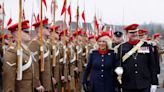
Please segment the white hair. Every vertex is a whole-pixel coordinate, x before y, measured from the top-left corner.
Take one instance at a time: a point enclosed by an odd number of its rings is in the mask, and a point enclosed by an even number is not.
[[[99,41],[100,39],[106,42],[107,44],[108,49],[112,49],[112,39],[108,36],[103,36],[98,39]]]

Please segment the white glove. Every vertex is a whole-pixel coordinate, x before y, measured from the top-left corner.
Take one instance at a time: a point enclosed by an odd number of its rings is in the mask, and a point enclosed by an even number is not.
[[[156,92],[157,88],[157,85],[151,85],[151,87],[150,92]]]
[[[157,74],[157,78],[161,77],[159,76],[161,75]]]
[[[73,70],[77,72],[78,72],[78,67],[75,67]]]
[[[42,86],[40,86],[35,89],[39,92],[44,92],[44,87]]]
[[[53,84],[54,86],[57,82],[55,78],[53,76],[52,79]]]
[[[121,67],[117,67],[115,70],[116,74],[118,75],[122,75],[123,73],[123,68]]]
[[[65,76],[61,76],[61,80],[65,80]]]
[[[84,67],[87,67],[87,64],[84,64]]]

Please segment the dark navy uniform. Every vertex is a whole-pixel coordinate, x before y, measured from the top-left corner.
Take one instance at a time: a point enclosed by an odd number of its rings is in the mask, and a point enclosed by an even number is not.
[[[157,74],[160,74],[160,57],[158,51],[157,46],[153,46],[154,57],[155,59],[156,71]]]
[[[115,84],[114,74],[114,70],[119,64],[118,59],[117,61],[116,55],[113,50],[108,50],[106,54],[102,54],[97,50],[95,50],[90,53],[89,60],[88,64],[84,73],[83,80],[83,84],[87,84],[88,86],[87,81],[89,74],[91,74],[90,77],[90,87],[92,91],[90,92],[115,92],[114,90],[116,85]]]
[[[158,80],[156,74],[155,66],[154,57],[151,45],[144,42],[144,43],[137,52],[136,52],[132,55],[124,62],[120,61],[124,71],[122,77],[122,86],[123,90],[131,90],[131,91],[132,92],[133,89],[134,92],[138,92],[134,90],[139,90],[137,91],[140,92],[150,92],[150,86],[153,85],[158,85]],[[134,45],[129,43],[130,42],[126,42],[121,45],[122,46],[121,50],[119,46],[118,54],[119,53],[123,53],[118,56],[121,58],[128,52],[132,49]],[[123,91],[126,92],[130,92],[130,91]],[[142,91],[138,91],[140,90],[142,90]],[[120,60],[122,59],[118,59]]]

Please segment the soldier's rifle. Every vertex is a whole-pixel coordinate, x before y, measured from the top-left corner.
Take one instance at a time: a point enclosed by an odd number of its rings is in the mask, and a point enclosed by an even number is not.
[[[63,64],[62,71],[62,77],[63,75],[66,79],[67,76],[64,76],[65,68],[66,68],[66,64],[67,60],[66,61],[67,55],[66,51],[67,47],[66,44],[67,46],[66,37],[66,30],[67,32],[66,27],[66,12],[64,12],[64,19],[63,26],[64,36],[64,40],[63,53],[63,62],[62,66]],[[62,87],[61,92],[64,92],[66,87],[65,82],[63,79],[62,83]],[[67,1],[68,0],[63,1],[65,2],[65,3],[64,7],[66,11]]]
[[[57,51],[57,46],[53,45],[52,48],[52,69],[53,73],[52,76],[54,77],[55,76],[54,71],[56,64],[56,59],[57,53],[60,53],[55,51]],[[56,0],[53,0],[52,2],[53,6],[50,7],[53,7],[53,26],[57,25],[55,24],[56,10]],[[54,27],[53,30],[54,33],[56,31]],[[52,85],[54,91],[55,87],[53,84],[53,87]]]
[[[31,65],[32,61],[32,57],[30,56],[28,63],[27,63],[23,65],[23,50],[21,45],[22,43],[22,35],[21,30],[22,32],[22,26],[21,28],[22,24],[22,0],[19,0],[19,16],[18,31],[18,39],[17,44],[18,42],[17,49],[17,64],[16,62],[17,65],[16,66],[17,80],[22,80],[22,77],[23,71],[27,70]]]
[[[77,20],[76,29],[77,32],[76,37],[76,42],[75,49],[76,57],[75,66],[78,67],[78,46],[79,48],[78,43],[78,32],[79,24],[78,26],[79,20],[79,11],[78,0],[77,3],[77,9],[76,13],[77,11],[76,22]],[[78,85],[79,79],[78,81],[79,75],[79,74],[76,70],[75,73],[75,90],[78,91]]]
[[[43,42],[43,23],[42,18],[43,14],[42,16],[43,5],[42,4],[43,0],[40,0],[40,21],[41,19],[40,24],[40,71],[43,72],[45,67],[44,66],[44,55]]]
[[[16,67],[17,71],[17,80],[22,80],[22,61],[23,55],[23,51],[21,47],[21,37],[22,39],[21,35],[22,37],[21,31],[22,27],[21,29],[22,14],[22,0],[19,0],[19,17],[18,30],[18,43],[17,56],[18,57],[17,60],[18,58],[17,63],[17,69]]]
[[[56,47],[57,46],[53,46],[52,49],[52,53],[53,51],[52,56],[52,66],[55,67],[56,65],[56,58],[55,53],[56,49],[55,51]],[[54,14],[53,19],[53,26],[57,25],[55,23],[56,11],[56,0],[54,0],[53,3]],[[55,32],[55,28],[53,28],[53,32]]]

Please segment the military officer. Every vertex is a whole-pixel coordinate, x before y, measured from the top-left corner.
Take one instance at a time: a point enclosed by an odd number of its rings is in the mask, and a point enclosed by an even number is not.
[[[145,29],[139,29],[138,34],[139,32],[139,38],[151,45],[152,45],[153,50],[151,51],[153,51],[155,60],[156,68],[157,72],[156,70],[158,77],[160,73],[160,60],[159,62],[160,59],[158,51],[157,44],[155,42],[151,41],[149,41],[147,40],[149,31],[148,30],[144,28]]]
[[[162,55],[164,52],[164,51],[161,47],[160,44],[159,40],[160,42],[161,37],[162,37],[160,33],[157,33],[153,34],[153,40],[154,44],[156,44],[160,57],[160,62],[162,62]]]
[[[4,88],[4,92],[33,92],[33,90],[35,87],[38,92],[43,92],[44,90],[44,89],[40,83],[39,78],[38,80],[39,75],[38,77],[36,70],[38,66],[32,57],[32,55],[30,51],[27,46],[30,40],[29,32],[28,28],[29,28],[28,24],[29,22],[30,21],[26,20],[21,23],[22,25],[22,29],[21,33],[22,35],[21,37],[22,41],[21,46],[22,50],[22,54],[20,54],[20,56],[22,55],[22,59],[20,59],[20,63],[21,61],[23,65],[21,70],[20,68],[20,71],[22,71],[22,79],[18,80],[17,79],[18,75],[17,74],[17,53],[17,46],[18,44],[10,46],[7,50],[4,56],[4,61],[3,70],[4,70],[3,74],[4,82],[3,80]],[[8,28],[8,29],[11,33],[16,41],[18,40],[18,23],[16,23]]]
[[[62,88],[59,90],[62,91],[66,91],[67,90],[66,86],[68,79],[68,67],[69,57],[67,53],[68,53],[68,31],[66,28],[65,30],[61,30],[59,34],[60,36],[60,43],[59,41],[60,47],[59,46],[60,50],[60,58],[59,63],[60,61],[59,68],[59,72],[60,78],[59,76],[60,80],[61,86]]]
[[[34,26],[35,28],[35,30],[37,34],[32,40],[29,44],[29,49],[31,50],[35,57],[36,61],[38,64],[39,65],[41,66],[41,64],[44,64],[44,69],[42,70],[40,66],[39,68],[39,72],[40,70],[39,76],[40,74],[39,80],[40,78],[41,83],[43,86],[46,92],[50,92],[54,89],[52,88],[53,86],[51,79],[52,81],[52,67],[51,63],[52,65],[50,58],[50,47],[47,41],[50,35],[50,32],[48,28],[49,28],[48,23],[48,19],[46,18],[44,19],[39,21],[38,21],[31,26]],[[42,20],[43,25],[42,33],[42,37],[44,38],[41,38],[43,41],[42,45],[41,47],[40,38],[41,37],[40,34],[40,24]],[[41,56],[40,58],[41,52],[40,54],[41,50],[43,53],[43,57],[42,59],[44,63],[39,62],[41,61]]]
[[[74,70],[75,72],[75,82],[76,80],[75,85],[76,91],[81,91],[82,87],[82,84],[81,86],[83,71],[86,57],[84,56],[86,55],[83,55],[85,49],[83,48],[85,48],[83,44],[84,44],[84,40],[83,42],[84,38],[83,40],[84,33],[83,29],[77,29],[73,34],[73,35],[75,38],[75,46],[74,50],[75,48],[76,57],[75,66],[76,66]]]
[[[139,39],[138,30],[138,24],[132,24],[130,25],[125,27],[124,29],[126,32],[126,36],[127,36],[129,40],[126,42],[120,45],[120,46],[118,49],[118,53],[122,53],[118,55],[122,68],[123,72],[122,77],[122,86],[123,92],[150,92],[151,89],[151,92],[155,92],[158,84],[158,79],[156,75],[155,65],[153,52],[152,50],[152,46],[143,41]],[[122,49],[120,48],[121,46],[122,48]]]
[[[113,37],[113,45],[112,43],[113,47],[114,47],[118,45],[123,42],[124,42],[123,35],[124,34],[120,31],[115,31]]]
[[[59,55],[60,56],[59,52],[60,54],[59,41],[59,37],[58,28],[61,26],[55,25],[54,26],[50,26],[49,28],[51,33],[50,40],[51,44],[50,48],[51,50],[51,54],[52,58],[51,56],[52,66],[52,70],[53,78],[52,78],[54,85],[53,83],[54,88],[54,92],[58,92],[58,85],[60,76],[59,73],[59,57],[60,59]]]
[[[70,59],[69,57],[70,61],[69,59],[70,63],[69,61],[69,68],[68,66],[69,70],[68,75],[69,73],[68,79],[70,83],[71,87],[70,85],[70,88],[72,92],[76,92],[75,83],[75,77],[74,79],[75,74],[74,69],[76,68],[75,63],[76,58],[75,47],[75,43],[74,45],[73,40],[74,40],[76,39],[72,37],[74,36],[70,36],[69,43],[68,42],[68,47],[70,51]]]

